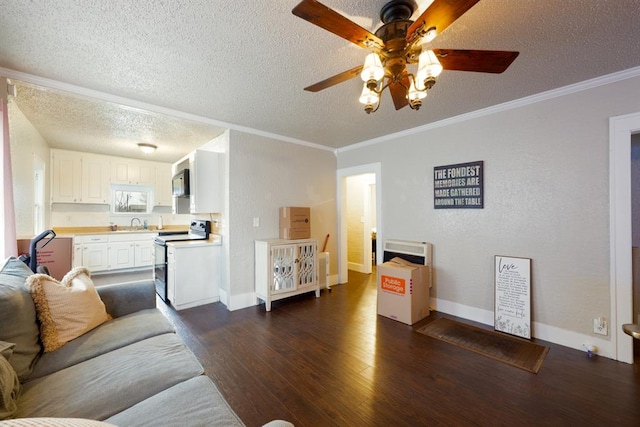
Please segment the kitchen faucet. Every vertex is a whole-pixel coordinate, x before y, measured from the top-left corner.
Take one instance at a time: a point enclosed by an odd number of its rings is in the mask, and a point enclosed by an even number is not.
[[[141,220],[139,218],[135,217],[131,219],[130,230],[136,230],[138,229],[133,227],[135,226],[133,224],[136,219],[138,223],[138,227],[141,226]]]

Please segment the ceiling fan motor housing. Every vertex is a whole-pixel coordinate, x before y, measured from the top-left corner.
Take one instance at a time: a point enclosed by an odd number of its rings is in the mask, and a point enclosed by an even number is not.
[[[394,21],[401,20],[408,20],[412,15],[416,9],[417,6],[415,2],[410,0],[393,0],[384,5],[381,10],[380,15],[381,21],[386,24]]]
[[[398,76],[404,72],[407,63],[407,59],[411,57],[410,53],[406,51],[407,43],[405,38],[408,29],[413,22],[409,20],[399,20],[384,25],[377,30],[375,35],[384,41],[385,45],[385,49],[380,53],[383,64],[392,76]]]
[[[384,25],[379,28],[374,34],[382,40],[383,40],[385,48],[381,53],[383,65],[391,76],[392,80],[401,80],[406,71],[406,64],[417,54],[406,51],[407,45],[406,37],[408,29],[414,23],[409,19],[417,8],[416,2],[409,0],[393,0],[383,6],[380,13],[380,17]]]

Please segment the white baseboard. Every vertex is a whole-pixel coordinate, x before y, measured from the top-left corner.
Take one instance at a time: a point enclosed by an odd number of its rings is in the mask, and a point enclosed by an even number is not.
[[[532,328],[532,336],[536,338],[556,344],[582,351],[586,351],[585,345],[592,345],[597,347],[596,353],[601,356],[614,359],[614,350],[611,342],[600,338],[562,329],[533,321]],[[493,311],[486,310],[468,306],[441,299],[431,298],[431,306],[437,311],[492,326],[494,325],[494,315]]]
[[[338,281],[338,277],[340,277],[336,274],[334,275],[330,275],[328,280],[329,280],[330,285],[333,286],[339,284]]]
[[[348,262],[348,270],[357,271],[355,272],[365,273],[365,268],[364,264]]]
[[[214,303],[220,301],[220,297],[211,297],[213,298],[209,298],[190,303],[178,305],[173,305],[176,311],[177,311],[194,307],[207,304]]]
[[[229,297],[228,298],[227,310],[233,311],[257,305],[257,298],[255,292],[251,292],[238,295],[234,295]]]

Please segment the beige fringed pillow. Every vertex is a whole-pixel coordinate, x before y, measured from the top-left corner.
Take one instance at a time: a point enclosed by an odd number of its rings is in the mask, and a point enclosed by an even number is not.
[[[85,267],[76,267],[64,276],[61,282],[47,275],[41,274],[34,274],[27,279],[27,284],[35,304],[40,327],[40,336],[45,352],[51,352],[61,347],[69,341],[78,337],[111,319],[90,278],[90,273]]]

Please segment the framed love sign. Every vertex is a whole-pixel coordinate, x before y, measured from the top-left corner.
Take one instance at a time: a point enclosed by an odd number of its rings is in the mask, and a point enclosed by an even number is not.
[[[494,326],[495,330],[530,339],[531,335],[531,259],[495,255],[495,293]]]

